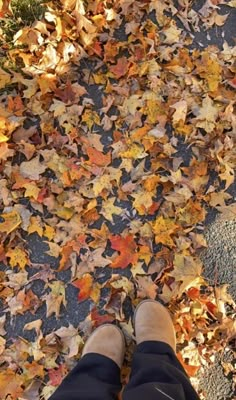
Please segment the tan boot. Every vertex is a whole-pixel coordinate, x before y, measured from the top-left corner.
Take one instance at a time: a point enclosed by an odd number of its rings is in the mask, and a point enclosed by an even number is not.
[[[125,347],[125,341],[124,336],[121,330],[117,326],[110,324],[106,324],[97,328],[92,334],[89,338],[84,347],[82,355],[83,356],[89,353],[96,353],[107,357],[111,359],[121,368],[124,359]]]
[[[169,313],[166,308],[156,301],[150,300],[145,300],[139,304],[136,310],[134,318],[136,339],[137,343],[138,344],[145,341],[160,341],[164,342],[168,344],[176,351],[176,337],[174,328],[172,320]]]

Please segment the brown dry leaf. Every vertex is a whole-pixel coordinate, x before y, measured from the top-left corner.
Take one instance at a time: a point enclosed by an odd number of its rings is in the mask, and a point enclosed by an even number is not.
[[[20,165],[20,173],[24,178],[28,178],[32,180],[38,180],[40,179],[40,175],[45,172],[46,168],[46,166],[40,163],[39,158],[40,157],[35,157],[35,158],[29,161],[23,162]]]
[[[46,316],[49,317],[53,314],[55,313],[56,318],[58,319],[60,315],[61,306],[64,305],[66,308],[67,301],[66,303],[65,292],[65,286],[64,282],[59,281],[55,281],[46,285],[50,288],[50,292],[44,296],[44,298],[46,302],[47,312]]]
[[[203,99],[202,103],[202,107],[199,110],[197,117],[195,119],[197,123],[196,126],[200,128],[202,128],[208,133],[212,132],[216,125],[216,119],[218,115],[218,111],[212,100],[209,96],[207,96]]]
[[[137,285],[137,294],[138,298],[144,299],[145,298],[156,299],[157,293],[157,287],[155,283],[152,280],[150,276],[136,276],[135,281],[136,279]]]
[[[37,335],[41,334],[40,333],[40,331],[42,324],[42,320],[38,319],[37,320],[30,322],[26,324],[25,323],[24,330],[30,330],[35,329]]]
[[[192,286],[197,287],[205,283],[202,277],[201,279],[202,265],[200,259],[194,258],[190,256],[186,256],[182,254],[175,254],[173,264],[175,269],[168,274],[173,277],[176,281],[180,283],[180,284],[175,294],[179,296],[189,288]]]
[[[218,217],[218,219],[223,221],[226,220],[234,220],[236,217],[236,205],[235,203],[231,203],[233,204],[222,206],[220,206],[216,207],[219,212],[221,213]]]
[[[58,336],[61,340],[63,345],[63,352],[67,352],[68,353],[68,357],[71,358],[78,355],[79,350],[83,343],[83,339],[81,337],[78,333],[78,329],[74,328],[70,323],[68,327],[62,327],[55,331],[54,334]]]

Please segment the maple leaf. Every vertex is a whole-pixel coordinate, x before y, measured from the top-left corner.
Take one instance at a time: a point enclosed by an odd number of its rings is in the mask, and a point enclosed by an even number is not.
[[[78,279],[73,282],[73,285],[79,289],[78,298],[79,301],[84,301],[90,298],[96,303],[98,302],[100,295],[99,285],[96,282],[95,284],[92,275],[88,274],[88,273],[81,277],[83,278]]]
[[[202,268],[202,264],[200,260],[196,259],[191,256],[186,256],[182,254],[175,254],[173,263],[174,267],[173,271],[170,272],[170,276],[172,276],[177,282],[181,282],[179,287],[177,288],[175,293],[179,296],[185,291],[192,286],[198,286],[204,284],[204,280],[201,277]]]
[[[180,362],[184,368],[189,377],[192,377],[196,375],[196,374],[199,370],[201,366],[202,365],[192,365],[185,363],[183,358],[181,354],[182,353],[177,353],[177,357]]]
[[[93,325],[95,328],[106,323],[110,323],[114,321],[115,317],[111,315],[106,313],[107,314],[101,314],[95,306],[91,311],[91,318]]]
[[[182,100],[178,102],[177,102],[171,106],[171,108],[175,108],[176,110],[172,116],[173,122],[174,123],[179,122],[180,120],[183,122],[185,122],[186,118],[188,105],[186,100]]]
[[[22,269],[24,269],[28,262],[29,261],[26,253],[24,250],[18,247],[17,247],[13,249],[9,249],[6,254],[6,256],[10,258],[10,262],[9,262],[11,267],[15,267],[18,266]]]
[[[23,391],[23,390],[22,386],[24,381],[22,376],[21,376],[10,369],[6,369],[5,371],[1,372],[0,373],[0,399],[4,399],[10,396],[12,400],[17,400],[22,395]]]
[[[162,216],[157,217],[157,218],[153,224],[153,231],[155,235],[155,239],[156,243],[161,243],[165,245],[170,247],[174,247],[176,245],[175,244],[171,236],[175,234],[178,229],[178,226],[173,219],[167,218],[165,218]]]
[[[8,213],[4,213],[0,215],[0,232],[6,233],[8,234],[15,230],[21,223],[21,218],[18,212],[14,211],[12,211]]]
[[[216,119],[218,115],[218,111],[213,102],[209,96],[207,96],[203,99],[202,103],[202,107],[199,110],[197,117],[195,119],[197,122],[196,126],[200,128],[202,128],[208,133],[212,132],[215,127],[216,123]]]
[[[58,317],[59,319],[61,305],[63,304],[65,307],[67,303],[65,296],[65,286],[63,282],[59,281],[55,281],[51,283],[50,282],[47,286],[52,290],[48,294],[44,296],[44,298],[46,302],[47,312],[46,316],[49,317],[53,314],[55,313],[57,319]]]
[[[59,337],[60,337],[61,341],[63,345],[63,350],[64,352],[68,352],[68,357],[71,358],[77,355],[79,350],[79,349],[83,343],[83,341],[81,337],[78,333],[78,329],[77,329],[70,324],[69,325],[68,327],[61,327],[53,333]]]
[[[110,236],[109,240],[110,240],[112,249],[119,251],[120,254],[115,258],[109,266],[112,268],[120,268],[122,269],[127,268],[130,263],[136,263],[138,259],[137,246],[132,235],[128,235],[124,237],[118,236],[120,235],[116,235],[114,236]]]
[[[61,364],[58,368],[54,369],[49,369],[48,373],[50,381],[49,379],[49,381],[50,385],[55,386],[59,386],[61,383],[63,379],[66,374],[67,370],[66,371],[65,365]]]
[[[87,150],[86,150],[89,157],[89,162],[97,165],[102,167],[105,166],[109,165],[111,162],[111,153],[104,154],[96,149],[92,147],[88,147]]]
[[[41,164],[39,160],[39,157],[36,157],[30,161],[26,161],[21,163],[20,166],[20,173],[24,178],[28,178],[34,180],[39,180],[41,174],[45,172],[46,168],[46,166]]]
[[[114,198],[110,198],[107,200],[103,202],[102,210],[100,212],[104,217],[106,219],[110,221],[111,222],[113,222],[113,214],[116,215],[122,215],[120,214],[124,213],[124,209],[113,204],[116,200],[114,196]]]
[[[4,88],[9,82],[10,84],[11,79],[11,75],[5,71],[1,68],[0,69],[0,89]],[[0,5],[1,7],[1,3]]]
[[[129,64],[129,63],[126,57],[123,57],[119,58],[116,65],[110,67],[110,70],[116,79],[119,79],[124,76],[128,72]]]
[[[155,283],[152,280],[150,276],[136,276],[135,281],[136,279],[137,285],[137,293],[138,297],[142,299],[147,298],[155,299],[157,295],[157,287]]]
[[[26,377],[30,380],[36,377],[38,377],[43,378],[45,374],[44,367],[34,360],[31,362],[26,362],[24,365],[24,372]]]

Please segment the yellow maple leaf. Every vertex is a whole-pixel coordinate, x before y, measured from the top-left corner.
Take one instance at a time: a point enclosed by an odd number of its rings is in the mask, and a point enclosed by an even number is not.
[[[162,30],[165,36],[163,43],[170,44],[178,43],[179,41],[182,30],[180,29],[176,26],[176,22],[172,19],[169,27]]]
[[[21,223],[21,218],[17,211],[12,211],[8,213],[4,213],[0,215],[0,232],[6,233],[8,234],[16,229]]]
[[[28,260],[28,258],[26,252],[22,249],[18,247],[17,247],[13,249],[9,249],[6,254],[6,256],[10,258],[9,265],[13,268],[17,266],[18,266],[22,269],[24,269],[27,264]]]
[[[36,232],[37,232],[40,237],[42,237],[43,233],[43,230],[40,218],[38,217],[32,216],[30,219],[30,224],[27,230],[29,234]]]
[[[74,209],[72,208],[64,207],[62,206],[58,206],[55,211],[55,213],[57,216],[66,220],[69,220],[74,214]]]
[[[222,181],[226,181],[225,186],[225,190],[229,188],[230,185],[234,183],[235,174],[234,170],[229,164],[223,163],[224,168],[224,172],[220,173],[219,176]]]
[[[124,209],[115,205],[114,204],[114,203],[116,199],[117,198],[113,197],[103,202],[102,210],[100,212],[104,217],[105,218],[111,222],[113,222],[113,214],[117,215],[121,215],[124,211]]]
[[[55,281],[53,282],[48,284],[48,287],[51,289],[50,293],[45,296],[46,302],[47,312],[46,316],[49,317],[54,313],[55,313],[57,319],[59,316],[62,303],[65,307],[66,305],[65,290],[65,286],[64,282],[60,281]]]
[[[0,143],[3,143],[8,141],[9,139],[7,136],[0,132]]]
[[[189,288],[193,286],[200,287],[204,282],[203,278],[201,278],[202,266],[200,259],[191,256],[187,256],[183,254],[175,254],[173,265],[174,265],[174,269],[170,272],[170,276],[174,277],[176,281],[181,283],[175,293],[179,296],[185,291]]]
[[[1,68],[0,69],[0,89],[4,88],[7,84],[11,82],[11,75],[5,71]]]
[[[176,232],[179,227],[172,218],[164,218],[163,216],[159,216],[155,221],[153,224],[153,231],[155,235],[155,239],[156,243],[161,243],[165,245],[170,247],[174,247],[176,245],[171,237],[171,235],[172,235]]]
[[[135,159],[140,159],[144,158],[148,155],[145,151],[142,145],[136,143],[132,143],[129,148],[128,150],[120,152],[119,155],[121,157]]]
[[[172,119],[174,124],[180,121],[182,121],[184,124],[187,114],[187,101],[185,100],[180,100],[171,106],[171,108],[175,108],[175,110],[176,110],[172,116]]]
[[[89,109],[86,109],[83,114],[82,117],[82,122],[86,123],[90,130],[92,128],[94,124],[100,125],[100,118],[98,114],[94,111]]]
[[[31,197],[35,199],[36,201],[40,192],[40,190],[35,183],[31,182],[33,183],[27,183],[23,185],[26,190],[24,194],[24,197]]]
[[[151,192],[141,191],[140,189],[140,191],[131,195],[135,200],[133,202],[133,207],[137,210],[140,215],[144,215],[148,213],[148,210],[151,206],[153,202],[152,198],[153,194]]]
[[[112,188],[111,180],[112,180],[111,176],[108,174],[104,174],[101,176],[99,176],[94,179],[92,183],[93,183],[93,191],[95,195],[96,196],[100,195],[100,194],[103,190],[104,189],[111,190]]]
[[[197,123],[196,126],[200,128],[202,128],[208,133],[212,132],[215,127],[216,123],[216,119],[218,115],[218,111],[212,100],[209,96],[207,96],[203,99],[202,103],[202,107],[199,109],[199,113],[196,119]]]
[[[49,241],[52,240],[55,234],[55,229],[52,227],[48,225],[45,225],[44,231],[43,235],[49,239]]]

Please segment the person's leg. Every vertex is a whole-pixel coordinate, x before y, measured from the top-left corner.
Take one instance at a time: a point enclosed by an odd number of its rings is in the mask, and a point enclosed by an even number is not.
[[[137,348],[133,357],[132,370],[130,380],[123,394],[123,400],[142,400],[146,398],[149,400],[195,400],[200,399],[193,388],[184,370],[178,360],[175,354],[175,333],[172,321],[168,312],[161,304],[153,301],[147,301],[140,304],[136,312],[135,319],[135,329],[137,344]]]
[[[107,324],[96,329],[87,342],[84,348],[83,354],[81,359],[76,366],[63,381],[59,387],[50,398],[49,400],[115,400],[121,389],[120,374],[120,369],[123,362],[124,354],[124,338],[120,330],[114,325]]]

